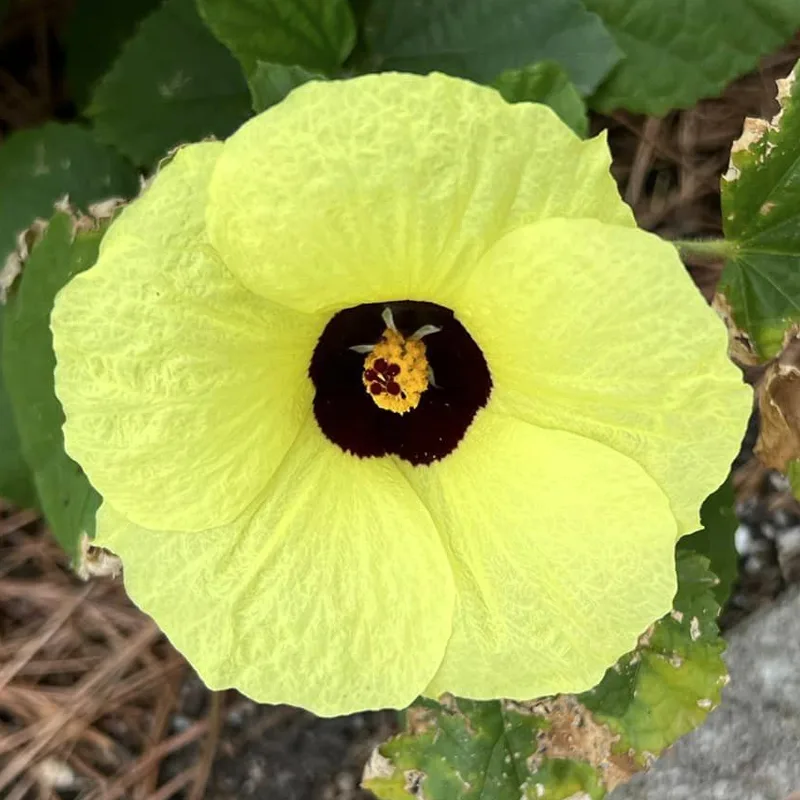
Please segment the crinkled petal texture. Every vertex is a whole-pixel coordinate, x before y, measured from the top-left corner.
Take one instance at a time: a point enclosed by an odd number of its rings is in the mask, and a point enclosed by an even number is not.
[[[428,299],[447,305],[448,291],[462,282],[483,252],[506,232],[525,223],[553,216],[588,217],[632,227],[632,214],[621,201],[609,172],[610,156],[603,137],[582,142],[545,106],[528,104],[508,105],[495,90],[441,75],[380,74],[344,81],[306,84],[269,111],[252,119],[228,140],[210,185],[209,237],[229,268],[260,295],[306,312],[394,299]]]
[[[458,598],[453,632],[442,665],[426,693],[436,695],[446,691],[479,700],[497,697],[532,698],[552,693],[583,691],[596,684],[614,660],[633,648],[645,627],[670,609],[675,590],[674,546],[677,527],[666,497],[654,481],[632,460],[607,447],[571,433],[544,429],[489,411],[481,412],[458,450],[431,468],[400,467],[427,507],[444,539],[456,577]]]
[[[162,627],[213,688],[235,686],[260,701],[293,703],[324,714],[407,704],[420,692],[519,698],[588,689],[671,604],[675,586],[673,551],[676,536],[696,528],[699,504],[723,479],[738,447],[749,409],[749,394],[726,359],[725,332],[696,292],[671,247],[636,229],[609,173],[609,154],[602,140],[580,141],[544,106],[506,104],[495,91],[447,77],[391,74],[302,86],[285,101],[249,122],[226,143],[185,147],[109,230],[97,266],[75,279],[59,296],[53,318],[58,391],[66,412],[66,445],[104,497],[97,542],[122,556],[128,592]],[[324,439],[311,414],[312,386],[306,374],[316,340],[332,313],[357,304],[406,299],[431,301],[452,308],[483,351],[493,376],[493,394],[453,454],[419,468],[395,459],[356,459]]]
[[[52,318],[57,365],[56,387],[67,416],[64,428],[67,451],[83,466],[94,486],[116,509],[138,524],[161,529],[200,530],[232,522],[261,491],[288,449],[308,411],[313,389],[306,375],[310,355],[325,320],[277,306],[245,289],[225,268],[208,243],[204,220],[208,181],[224,145],[207,142],[181,149],[137,201],[126,209],[104,237],[97,265],[72,280],[59,294]]]
[[[726,331],[689,279],[673,247],[652,234],[589,220],[552,219],[520,228],[507,235],[485,254],[454,302],[459,317],[482,347],[495,381],[492,408],[537,425],[577,433],[635,459],[668,496],[681,535],[698,529],[700,503],[723,481],[740,446],[752,402],[752,392],[743,384],[739,370],[728,360]]]
[[[451,631],[454,601],[453,578],[442,543],[432,521],[412,489],[389,460],[355,460],[324,439],[309,418],[263,496],[235,523],[199,534],[149,530],[135,526],[107,504],[100,510],[97,543],[119,554],[124,564],[126,588],[133,600],[149,613],[213,689],[234,686],[258,701],[303,706],[323,715],[337,715],[365,708],[406,707],[435,674]]]

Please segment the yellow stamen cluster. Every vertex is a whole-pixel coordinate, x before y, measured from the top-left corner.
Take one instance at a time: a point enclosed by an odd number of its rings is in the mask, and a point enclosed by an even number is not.
[[[406,338],[398,331],[392,327],[387,327],[380,340],[365,358],[362,382],[373,400],[380,408],[400,414],[413,410],[418,406],[423,392],[429,387],[429,366],[424,342],[417,338]]]

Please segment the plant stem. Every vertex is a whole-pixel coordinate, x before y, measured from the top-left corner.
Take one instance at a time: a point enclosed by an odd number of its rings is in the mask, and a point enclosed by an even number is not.
[[[671,242],[678,250],[681,256],[685,258],[690,257],[708,260],[713,260],[726,258],[732,255],[736,247],[736,243],[725,239],[713,239],[699,240],[678,240]]]

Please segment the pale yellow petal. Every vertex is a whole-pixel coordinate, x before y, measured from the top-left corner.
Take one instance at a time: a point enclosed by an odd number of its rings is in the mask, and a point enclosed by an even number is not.
[[[633,225],[631,212],[621,201],[609,172],[610,156],[603,137],[583,142],[546,106],[529,104],[508,105],[495,90],[441,75],[380,74],[338,82],[310,83],[294,91],[286,100],[248,122],[228,140],[213,179],[208,214],[211,238],[229,267],[252,289],[271,299],[307,311],[395,299],[425,299],[445,303],[448,290],[461,282],[482,253],[506,231],[530,221],[553,216],[588,216],[623,225]]]
[[[99,515],[98,541],[122,557],[126,589],[136,604],[151,615],[211,688],[235,687],[258,702],[292,704],[328,717],[369,708],[405,707],[423,690],[440,664],[452,624],[454,585],[445,551],[426,509],[389,459],[355,459],[328,442],[309,419],[263,497],[231,525],[200,533],[176,533],[146,530],[133,525],[106,504]]]
[[[536,424],[575,432],[603,443],[636,460],[662,488],[670,500],[682,534],[698,529],[700,503],[723,482],[742,441],[753,393],[743,384],[740,372],[728,360],[725,328],[689,279],[672,245],[653,235],[587,220],[553,219],[513,231],[487,253],[455,304],[456,313],[485,352],[494,381],[493,408]]]
[[[402,468],[442,533],[456,577],[457,599],[454,630],[441,667],[426,693],[435,695],[445,692],[476,699],[503,697],[527,699],[560,692],[580,692],[598,683],[607,668],[632,647],[647,625],[670,609],[676,583],[673,553],[676,525],[665,495],[635,462],[607,447],[570,433],[538,428],[522,421],[485,411],[480,413],[461,445],[452,455],[427,468]]]
[[[71,281],[58,296],[52,322],[57,361],[56,388],[66,414],[65,433],[67,451],[82,465],[92,483],[111,505],[136,523],[162,529],[199,530],[230,522],[257,496],[291,444],[309,407],[313,389],[305,373],[316,339],[325,322],[270,303],[248,291],[226,270],[206,239],[204,218],[207,183],[223,145],[210,142],[182,149],[140,198],[114,222],[103,243],[97,264]]]

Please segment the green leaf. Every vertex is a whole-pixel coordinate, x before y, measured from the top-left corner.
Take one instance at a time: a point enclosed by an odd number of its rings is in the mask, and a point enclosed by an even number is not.
[[[198,16],[193,0],[166,0],[165,4],[144,20],[135,36],[125,45],[118,60],[97,87],[87,112],[94,122],[98,135],[140,165],[149,167],[176,145],[209,137],[226,137],[245,121],[250,111],[249,93],[239,65],[224,46],[214,38]]]
[[[42,238],[35,246],[26,263],[21,277],[9,295],[4,324],[2,362],[6,385],[17,423],[23,454],[32,471],[42,510],[56,538],[73,559],[78,555],[81,533],[93,535],[95,513],[100,500],[79,466],[65,453],[62,426],[65,417],[54,390],[55,356],[53,352],[49,321],[56,294],[74,275],[90,267],[96,259],[103,228],[84,230],[69,213],[59,212],[53,217]]]
[[[400,800],[420,796],[433,800],[478,800],[484,798],[495,800],[520,800],[522,787],[529,787],[532,796],[560,800],[583,790],[593,798],[602,796],[595,771],[591,766],[566,759],[537,759],[539,736],[546,733],[548,722],[544,717],[523,706],[502,701],[480,702],[450,697],[444,705],[423,699],[408,712],[409,732],[386,742],[368,766],[363,786],[385,800]]]
[[[701,98],[719,95],[729,82],[756,67],[760,57],[774,51],[787,42],[800,26],[800,3],[794,0],[699,0],[589,0],[583,0],[585,7],[600,16],[626,57],[590,101],[591,105],[601,111],[609,111],[619,108],[659,116],[675,108],[688,107]]]
[[[35,507],[37,503],[36,491],[32,475],[23,457],[15,420],[12,411],[11,402],[4,385],[2,370],[0,368],[0,496],[21,507]],[[0,354],[2,351],[4,305],[0,304]]]
[[[608,671],[600,684],[579,698],[598,720],[621,737],[614,747],[617,753],[628,753],[642,767],[679,738],[700,725],[710,710],[721,702],[721,689],[727,681],[727,672],[721,656],[725,643],[720,639],[716,619],[720,609],[713,594],[718,580],[708,568],[708,559],[693,553],[679,551],[677,557],[679,584],[673,612],[660,620],[642,638],[639,648]]]
[[[800,459],[794,459],[787,464],[786,475],[787,479],[789,480],[792,492],[796,498],[800,499]]]
[[[303,65],[308,68],[331,72],[340,66],[352,50],[356,36],[355,22],[347,0],[196,0],[201,15],[218,39],[227,45],[241,63],[246,73],[252,73],[258,61]]]
[[[707,570],[707,560],[695,553],[677,553],[679,584],[673,611],[653,625],[640,639],[639,647],[609,670],[599,686],[576,697],[565,695],[526,702],[498,701],[481,702],[444,697],[441,704],[422,699],[406,713],[406,731],[381,745],[367,765],[364,786],[384,800],[401,800],[422,796],[430,800],[525,800],[582,797],[599,798],[648,764],[654,756],[697,725],[718,701],[726,677],[716,623],[718,608],[712,592],[717,578]]]
[[[28,228],[37,217],[49,219],[53,213],[55,202],[68,194],[73,205],[85,210],[89,204],[116,196],[129,197],[138,189],[138,178],[132,166],[112,150],[96,141],[90,132],[77,125],[49,123],[39,128],[15,133],[0,146],[0,266],[14,246],[17,234]]]
[[[126,0],[122,2],[109,2],[105,0],[80,0],[76,3],[65,34],[64,44],[66,52],[65,68],[67,81],[75,103],[82,108],[89,99],[92,88],[115,60],[123,44],[133,35],[140,20],[155,9],[162,0]]]
[[[522,69],[505,71],[492,83],[508,102],[535,102],[547,105],[555,111],[561,119],[581,137],[587,137],[589,124],[586,106],[576,88],[570,81],[565,71],[556,62],[541,62]]]
[[[730,476],[702,505],[700,513],[702,529],[681,539],[678,545],[679,550],[697,553],[709,559],[710,568],[719,580],[714,589],[715,598],[721,606],[726,602],[738,573],[738,557],[734,540],[735,533],[738,523],[734,508],[735,500],[732,478]]]
[[[800,322],[800,81],[795,79],[800,70],[797,65],[790,78],[781,83],[782,112],[771,122],[753,119],[747,120],[742,138],[734,143],[730,168],[722,182],[723,229],[726,237],[734,246],[733,255],[726,262],[717,291],[730,307],[734,325],[750,339],[760,360],[773,358],[780,351],[785,331],[792,323]]]
[[[252,106],[256,114],[276,104],[286,97],[293,89],[311,80],[327,80],[323,74],[309,71],[302,67],[263,62],[259,61],[256,66],[248,81],[252,98]]]
[[[365,22],[365,34],[371,55],[365,65],[366,71],[393,70],[426,73],[435,70],[489,84],[505,70],[522,68],[540,61],[551,60],[560,64],[581,93],[590,94],[619,60],[620,52],[610,35],[596,16],[587,12],[579,0],[501,0],[427,0],[423,3],[404,0],[373,0]]]

